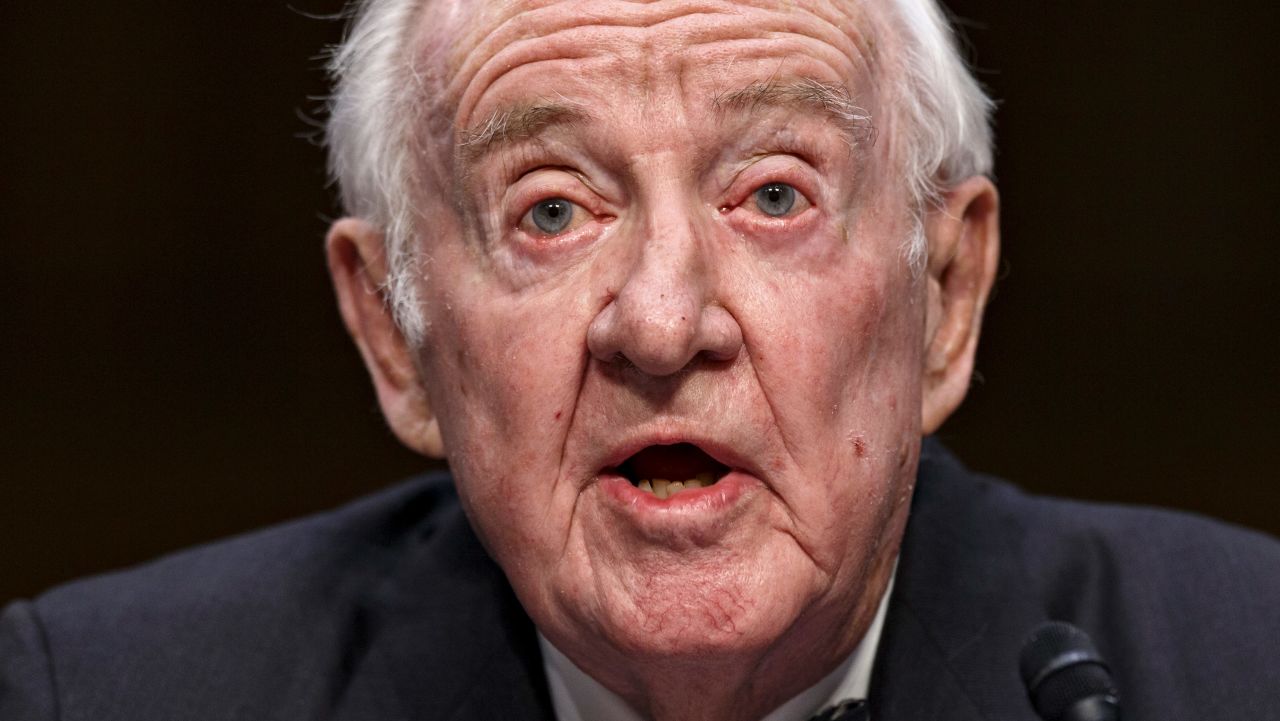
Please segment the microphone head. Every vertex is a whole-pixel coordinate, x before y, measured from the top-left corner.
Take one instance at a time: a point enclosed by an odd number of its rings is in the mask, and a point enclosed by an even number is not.
[[[1118,695],[1111,680],[1109,670],[1087,634],[1073,625],[1063,622],[1052,621],[1039,626],[1024,643],[1019,660],[1020,672],[1036,712],[1047,721],[1115,721],[1119,719]]]

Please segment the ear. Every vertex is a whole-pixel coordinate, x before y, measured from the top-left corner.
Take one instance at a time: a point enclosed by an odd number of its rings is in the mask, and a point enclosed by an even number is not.
[[[929,251],[924,369],[922,403],[922,432],[933,433],[962,402],[969,387],[982,316],[998,265],[999,251],[998,194],[992,182],[984,176],[974,176],[960,183],[945,193],[940,203],[929,211],[924,222]]]
[[[331,225],[326,241],[327,259],[341,314],[347,329],[358,348],[372,379],[384,417],[399,440],[412,450],[429,457],[443,458],[445,453],[438,422],[432,413],[413,353],[396,323],[385,297],[384,284],[388,273],[382,232],[371,224],[355,218],[344,218]]]

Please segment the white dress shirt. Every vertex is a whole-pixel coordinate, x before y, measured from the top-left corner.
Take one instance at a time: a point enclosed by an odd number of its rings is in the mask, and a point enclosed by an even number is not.
[[[892,577],[880,601],[876,615],[860,643],[850,655],[826,677],[769,713],[760,721],[804,721],[827,706],[846,699],[863,699],[867,697],[872,667],[882,630],[888,602],[894,581]],[[558,721],[643,721],[642,717],[621,698],[588,675],[557,649],[539,631],[538,636],[555,713]]]

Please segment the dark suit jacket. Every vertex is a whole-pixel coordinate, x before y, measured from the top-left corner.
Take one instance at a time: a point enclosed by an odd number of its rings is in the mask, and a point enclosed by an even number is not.
[[[0,622],[0,717],[3,721],[310,720],[548,719],[552,717],[533,626],[459,510],[447,476],[434,476],[413,482],[324,515],[172,556],[136,569],[62,586],[35,600],[9,606]],[[966,470],[936,444],[928,442],[872,682],[871,702],[874,721],[1035,719],[1016,671],[1020,643],[1044,619],[1066,619],[1087,630],[1111,665],[1125,704],[1125,721],[1193,719],[1280,720],[1280,544],[1268,537],[1185,515],[1036,498]]]

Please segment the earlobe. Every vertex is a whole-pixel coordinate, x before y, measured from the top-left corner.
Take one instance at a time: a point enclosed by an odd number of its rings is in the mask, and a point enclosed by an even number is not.
[[[413,352],[397,325],[384,295],[384,284],[389,270],[386,263],[382,233],[373,225],[360,219],[346,218],[334,222],[325,241],[328,265],[344,324],[358,348],[373,382],[381,409],[389,425],[401,442],[414,451],[430,457],[444,458],[445,450],[438,422],[432,413]]]
[[[433,414],[428,421],[422,435],[422,447],[419,452],[429,457],[443,459],[446,457],[445,447],[437,418]]]
[[[922,429],[925,434],[934,432],[961,403],[968,390],[983,312],[997,269],[999,253],[998,194],[992,182],[984,176],[974,176],[954,186],[944,194],[941,202],[927,213],[925,229],[929,247],[927,315],[923,366]]]

